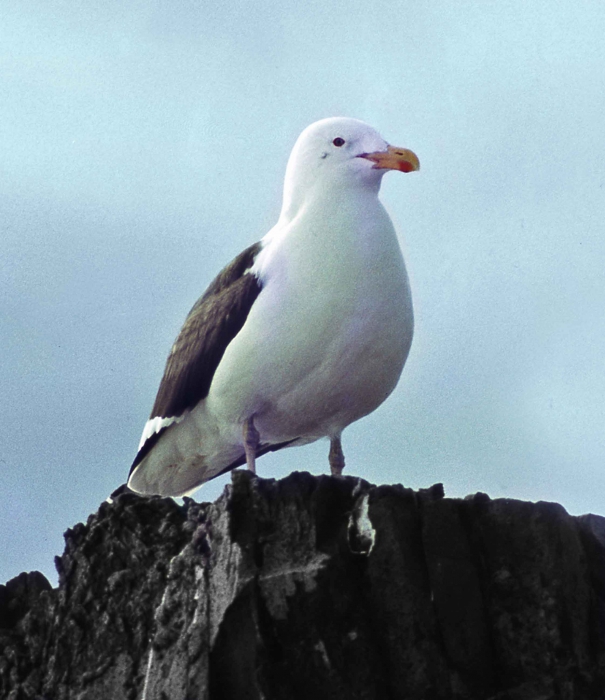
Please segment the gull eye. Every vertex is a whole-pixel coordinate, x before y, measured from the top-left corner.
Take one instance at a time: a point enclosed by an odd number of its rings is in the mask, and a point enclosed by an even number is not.
[[[345,144],[345,140],[343,138],[339,137],[338,137],[333,140],[333,145],[337,147],[341,147]]]

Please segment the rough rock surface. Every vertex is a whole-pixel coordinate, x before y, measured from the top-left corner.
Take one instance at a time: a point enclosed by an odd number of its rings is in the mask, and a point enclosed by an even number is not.
[[[223,496],[213,505],[123,494],[66,534],[66,551],[56,562],[61,580],[54,590],[40,573],[22,574],[0,588],[0,698],[11,700],[262,700],[605,700],[605,517],[570,517],[559,504],[493,500],[482,494],[463,500],[444,499],[440,485],[417,493],[399,486],[372,486],[361,480],[295,473],[280,481],[258,479],[239,470]]]

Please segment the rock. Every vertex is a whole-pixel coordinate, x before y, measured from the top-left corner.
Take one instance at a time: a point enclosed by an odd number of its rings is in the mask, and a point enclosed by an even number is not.
[[[417,492],[398,486],[373,486],[361,480],[295,473],[280,481],[259,479],[245,471],[235,471],[232,484],[215,504],[140,497],[126,492],[66,533],[66,551],[57,561],[59,587],[53,590],[40,573],[22,574],[0,588],[0,697],[10,700],[194,700],[399,700],[605,700],[605,518],[593,515],[572,518],[558,504],[492,500],[483,493],[463,500],[444,498],[441,485]]]

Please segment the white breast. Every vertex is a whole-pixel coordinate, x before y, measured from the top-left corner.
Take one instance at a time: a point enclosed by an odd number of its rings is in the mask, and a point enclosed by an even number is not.
[[[413,330],[413,314],[407,274],[392,223],[376,196],[368,195],[367,201],[339,202],[327,209],[325,201],[314,216],[314,210],[302,210],[293,222],[281,222],[270,234],[254,268],[265,284],[242,330],[227,349],[214,378],[205,409],[239,441],[243,421],[252,414],[262,440],[281,441],[302,437],[306,442],[338,433],[347,425],[375,409],[395,387],[409,351]]]

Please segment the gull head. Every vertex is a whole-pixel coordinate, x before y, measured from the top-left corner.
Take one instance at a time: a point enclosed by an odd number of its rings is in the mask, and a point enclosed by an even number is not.
[[[309,197],[320,195],[331,197],[338,191],[364,189],[378,192],[382,177],[389,169],[410,172],[420,168],[417,156],[411,150],[392,146],[371,126],[357,119],[337,117],[320,120],[312,124],[301,133],[290,155],[286,172],[284,192],[284,207],[288,209],[299,206]]]

